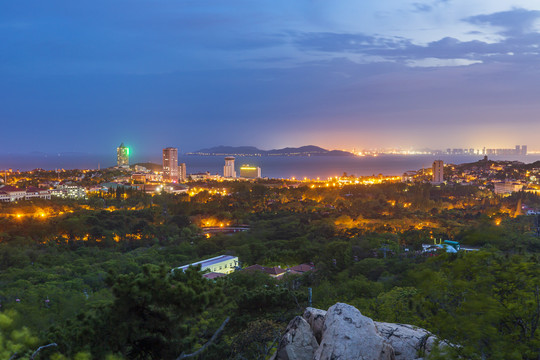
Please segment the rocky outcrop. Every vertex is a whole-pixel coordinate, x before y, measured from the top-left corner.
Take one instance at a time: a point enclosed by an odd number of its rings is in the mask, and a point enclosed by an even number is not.
[[[319,345],[312,331],[310,326],[306,320],[300,316],[296,316],[288,325],[285,333],[280,342],[277,353],[276,359],[285,360],[312,360],[315,352]]]
[[[278,360],[419,360],[430,353],[437,342],[436,337],[427,331],[410,325],[376,322],[361,314],[359,310],[347,304],[337,303],[326,311],[313,308],[307,308],[302,317],[297,317],[290,322],[285,333],[281,339],[278,350],[274,355],[273,359]],[[438,345],[445,346],[444,341]]]
[[[327,311],[323,310],[317,309],[316,308],[308,307],[303,314],[303,318],[307,321],[310,326],[317,341],[320,345],[324,328],[324,322]]]
[[[369,359],[376,360],[391,360],[395,359],[393,350],[378,333],[377,329],[372,319],[362,315],[359,310],[349,304],[337,303],[328,309],[325,319],[324,328],[321,344],[315,353],[314,360],[365,360]]]
[[[424,329],[416,327],[411,325],[379,322],[374,322],[381,336],[393,347],[396,360],[402,360],[417,359],[419,355],[428,354],[432,351],[437,339],[434,335]]]

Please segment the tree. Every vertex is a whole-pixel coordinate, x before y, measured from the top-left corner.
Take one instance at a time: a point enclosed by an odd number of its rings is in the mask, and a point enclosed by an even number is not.
[[[5,359],[9,359],[15,356],[18,358],[32,354],[32,349],[38,344],[39,340],[27,327],[17,327],[15,326],[18,315],[16,311],[12,310],[7,310],[9,311],[0,312],[0,358]]]
[[[468,358],[513,359],[537,359],[540,345],[540,333],[538,329],[540,314],[540,302],[538,286],[540,282],[540,267],[538,260],[517,255],[510,257],[488,252],[479,252],[460,256],[444,254],[434,260],[432,264],[441,267],[440,271],[433,272],[425,270],[415,275],[421,280],[419,298],[422,302],[421,309],[427,323],[440,337],[461,345],[454,349],[458,355]]]
[[[190,331],[190,324],[197,322],[197,315],[222,299],[221,288],[200,275],[199,268],[189,268],[185,272],[177,271],[171,272],[164,266],[145,265],[141,274],[121,275],[109,278],[108,282],[111,287],[114,298],[113,302],[90,313],[81,315],[77,322],[69,324],[65,329],[55,328],[58,343],[67,345],[61,345],[61,351],[71,354],[83,350],[91,351],[94,357],[102,357],[107,353],[118,353],[130,359],[167,359],[174,358],[184,351],[189,351],[197,339]]]
[[[282,331],[280,324],[270,320],[262,319],[248,323],[244,330],[239,333],[234,339],[232,345],[233,359],[253,359],[262,360],[266,359],[278,343]]]

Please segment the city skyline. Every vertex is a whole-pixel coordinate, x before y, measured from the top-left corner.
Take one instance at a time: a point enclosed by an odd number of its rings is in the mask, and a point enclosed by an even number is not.
[[[121,140],[140,153],[149,154],[170,145],[187,152],[218,145],[254,145],[266,149],[313,144],[329,149],[376,148],[510,148],[517,144],[528,144],[531,151],[540,148],[535,135],[540,129],[536,116],[540,109],[535,96],[540,89],[537,43],[540,39],[540,5],[529,1],[512,1],[501,4],[484,0],[472,3],[460,0],[361,2],[278,1],[268,4],[234,0],[225,5],[216,1],[200,2],[156,1],[101,1],[66,4],[61,1],[0,4],[0,73],[4,80],[0,86],[0,119],[11,135],[0,144],[0,153],[23,153],[32,151],[105,153]]]

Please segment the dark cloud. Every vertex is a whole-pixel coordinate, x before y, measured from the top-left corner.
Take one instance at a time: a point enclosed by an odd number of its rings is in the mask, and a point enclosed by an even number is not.
[[[501,33],[507,36],[519,36],[532,31],[535,20],[536,22],[540,17],[540,11],[523,9],[519,8],[511,9],[513,10],[484,15],[479,15],[463,19],[469,23],[479,25],[490,25],[500,27],[504,29]]]
[[[418,59],[432,57],[445,59],[464,58],[473,58],[477,55],[481,55],[504,51],[505,47],[498,44],[490,44],[480,41],[474,41],[462,42],[455,38],[447,37],[437,41],[429,43],[425,46],[415,45],[412,41],[400,38],[384,38],[359,34],[314,33],[316,34],[303,34],[295,41],[301,49],[331,52],[345,52],[379,56],[389,59]]]
[[[365,34],[321,33],[312,33],[296,34],[294,41],[297,46],[303,50],[338,53],[352,53],[379,57],[383,59],[404,62],[429,58],[448,59],[465,59],[474,61],[520,63],[539,64],[537,47],[540,42],[540,33],[532,31],[534,22],[540,18],[540,11],[532,11],[521,9],[515,9],[510,11],[472,17],[465,19],[468,23],[477,24],[488,24],[503,27],[504,38],[498,42],[490,43],[479,40],[464,41],[451,37],[447,37],[429,43],[425,45],[417,45],[410,40],[398,37],[384,37]],[[483,34],[477,30],[474,34]]]

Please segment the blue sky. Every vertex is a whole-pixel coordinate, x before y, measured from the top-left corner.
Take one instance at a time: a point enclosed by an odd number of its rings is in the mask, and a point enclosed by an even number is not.
[[[540,3],[536,1],[438,0],[427,1],[277,0],[134,0],[52,1],[31,0],[0,2],[0,119],[5,135],[0,143],[0,153],[36,151],[50,152],[73,151],[104,153],[124,142],[141,154],[159,153],[162,147],[177,146],[183,152],[216,145],[254,145],[264,149],[315,144],[330,148],[420,147],[512,147],[516,144],[529,144],[529,148],[540,149],[538,139],[540,106]]]

